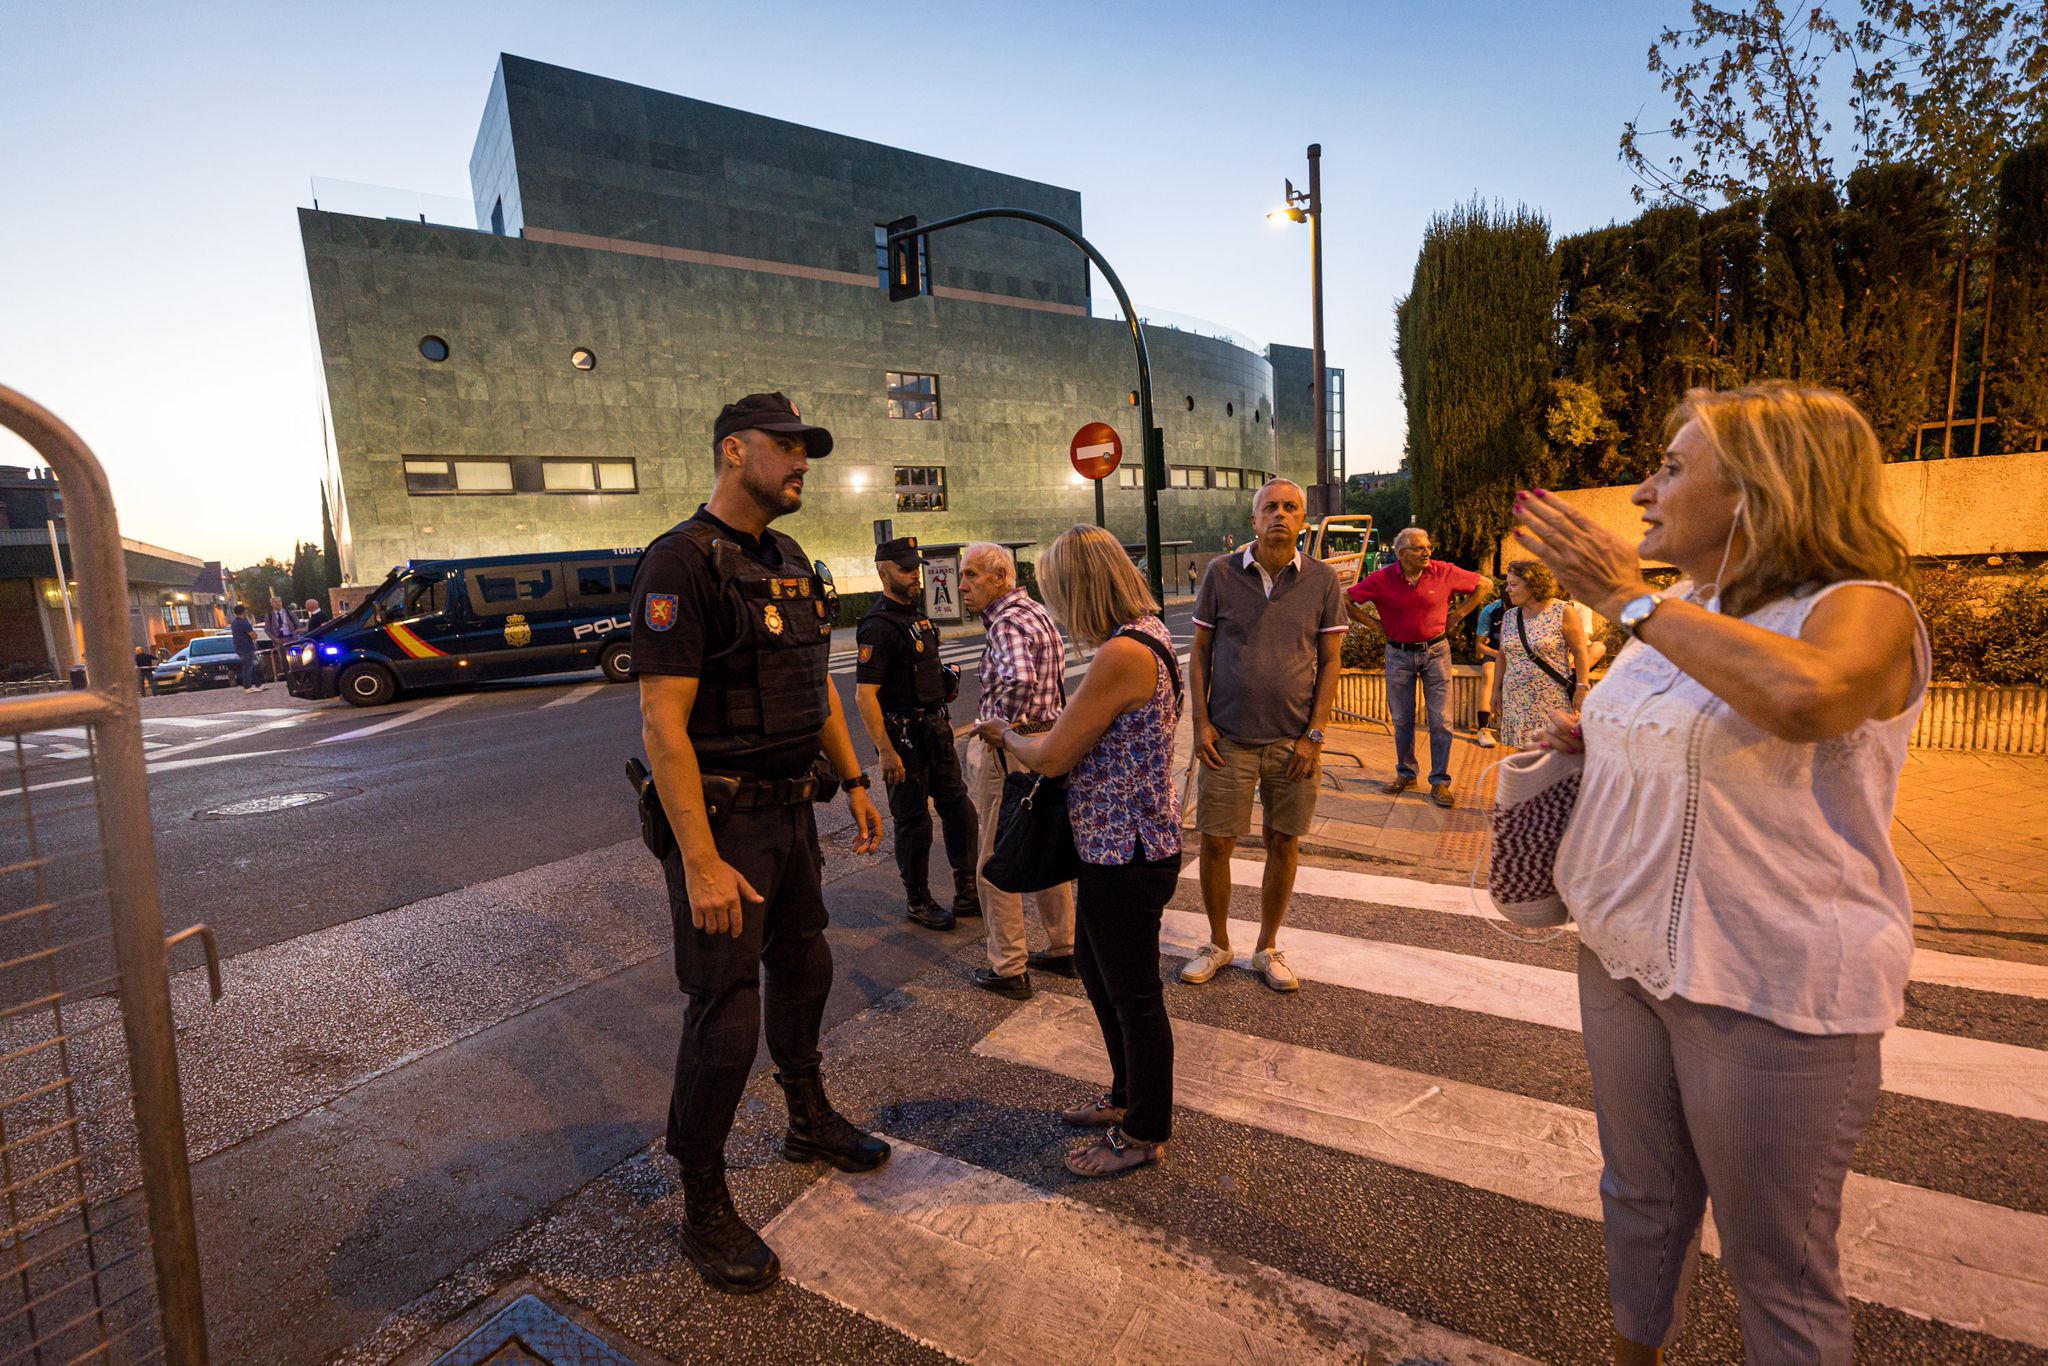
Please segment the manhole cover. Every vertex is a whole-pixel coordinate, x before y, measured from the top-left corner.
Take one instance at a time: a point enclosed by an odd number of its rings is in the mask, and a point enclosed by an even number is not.
[[[212,819],[266,814],[316,804],[330,799],[335,793],[317,791],[306,791],[263,796],[220,805],[197,813],[201,819]]]
[[[634,1366],[633,1362],[601,1339],[530,1294],[522,1296],[494,1316],[459,1345],[436,1360],[433,1366]]]

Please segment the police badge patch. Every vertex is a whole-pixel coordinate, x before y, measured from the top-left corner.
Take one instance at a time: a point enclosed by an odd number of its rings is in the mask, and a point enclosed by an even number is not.
[[[765,628],[773,635],[780,635],[783,629],[783,622],[779,608],[772,603],[765,606],[763,619]]]
[[[874,647],[871,645],[862,645],[859,649],[859,662],[865,664],[871,661]]]
[[[672,628],[676,621],[679,602],[678,595],[649,593],[646,598],[643,615],[644,621],[650,631],[664,632]]]

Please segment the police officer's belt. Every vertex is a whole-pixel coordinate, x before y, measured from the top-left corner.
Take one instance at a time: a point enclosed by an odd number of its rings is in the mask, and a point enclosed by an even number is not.
[[[906,710],[885,712],[885,719],[892,721],[926,721],[944,718],[950,719],[949,708],[943,704],[937,704],[929,707],[914,708]]]
[[[800,805],[817,800],[821,787],[820,777],[814,772],[794,777],[767,779],[750,776],[706,773],[702,775],[709,804],[731,810],[749,810]]]

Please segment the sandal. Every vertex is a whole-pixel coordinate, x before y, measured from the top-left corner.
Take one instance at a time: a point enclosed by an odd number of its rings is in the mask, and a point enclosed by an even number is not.
[[[1064,1123],[1077,1127],[1092,1127],[1111,1126],[1121,1123],[1126,1113],[1125,1108],[1113,1105],[1111,1094],[1106,1091],[1091,1102],[1063,1110],[1060,1115]]]
[[[1093,1178],[1114,1176],[1159,1163],[1166,1143],[1148,1143],[1128,1138],[1117,1125],[1112,1125],[1101,1137],[1077,1146],[1067,1153],[1065,1163],[1069,1170],[1079,1176]]]

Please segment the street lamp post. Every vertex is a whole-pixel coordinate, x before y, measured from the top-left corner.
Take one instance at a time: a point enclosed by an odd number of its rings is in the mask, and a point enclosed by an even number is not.
[[[1309,182],[1306,194],[1295,190],[1290,179],[1285,182],[1285,206],[1269,214],[1267,219],[1276,224],[1308,222],[1311,232],[1312,282],[1312,353],[1316,463],[1316,489],[1310,500],[1312,516],[1330,515],[1341,511],[1341,500],[1332,483],[1328,394],[1324,331],[1320,174],[1321,144],[1308,145]]]

